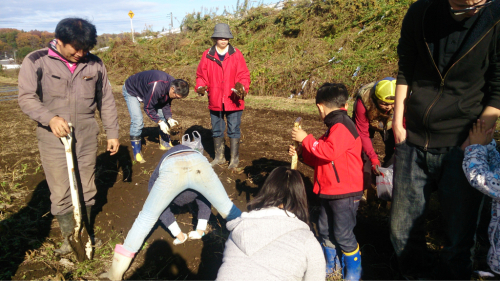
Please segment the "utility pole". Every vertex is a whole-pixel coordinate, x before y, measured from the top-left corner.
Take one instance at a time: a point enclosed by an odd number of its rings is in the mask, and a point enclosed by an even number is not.
[[[134,14],[130,9],[130,12],[128,14],[130,18],[131,23],[131,27],[132,39],[135,44],[134,34],[134,31],[133,26],[132,19],[134,15]]]
[[[167,19],[170,18],[171,20],[169,31],[171,33],[172,33],[173,25],[173,16],[171,11],[170,15],[167,15]]]
[[[16,55],[16,51],[18,50],[14,50],[14,62],[17,63]]]

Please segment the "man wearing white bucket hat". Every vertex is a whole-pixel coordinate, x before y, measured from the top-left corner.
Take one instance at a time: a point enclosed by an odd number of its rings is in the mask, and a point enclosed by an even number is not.
[[[212,165],[222,164],[225,163],[224,152],[224,136],[225,126],[224,116],[226,117],[228,125],[228,136],[230,140],[231,160],[228,168],[233,169],[237,167],[239,162],[239,149],[241,116],[245,106],[244,97],[248,92],[250,84],[250,74],[243,56],[241,52],[229,44],[229,39],[234,38],[227,24],[220,23],[215,26],[212,38],[215,44],[203,53],[197,71],[196,85],[195,88],[199,95],[203,95],[207,93],[208,97],[214,143],[215,153],[214,159]]]

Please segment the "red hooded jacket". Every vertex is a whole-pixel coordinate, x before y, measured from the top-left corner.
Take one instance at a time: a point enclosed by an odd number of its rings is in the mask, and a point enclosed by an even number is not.
[[[235,111],[244,109],[244,100],[240,99],[231,89],[235,87],[236,82],[240,82],[244,87],[247,93],[250,85],[250,73],[246,65],[245,59],[240,51],[230,45],[225,57],[222,63],[218,58],[215,45],[204,52],[198,66],[196,76],[196,84],[195,88],[208,86],[209,110],[218,111]]]
[[[346,110],[340,109],[332,112],[326,116],[325,120],[330,129],[317,141],[313,135],[309,135],[303,140],[302,144],[303,150],[302,154],[304,163],[314,167],[314,185],[313,192],[317,194],[322,198],[333,199],[337,199],[355,196],[363,194],[363,163],[361,157],[362,143],[354,124],[348,115]]]

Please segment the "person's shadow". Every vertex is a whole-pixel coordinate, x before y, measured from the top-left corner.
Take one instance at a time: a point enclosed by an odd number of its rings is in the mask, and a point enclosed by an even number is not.
[[[111,156],[108,151],[99,155],[96,160],[95,181],[97,189],[97,193],[95,197],[95,203],[91,215],[91,227],[94,223],[94,221],[97,214],[102,211],[102,207],[107,203],[107,197],[108,191],[116,182],[119,179],[124,182],[131,182],[133,173],[131,153],[128,146],[120,145],[119,149],[117,154]]]
[[[230,233],[226,227],[226,220],[219,215],[211,215],[209,222],[211,229],[209,233],[202,238],[203,244],[197,275],[193,276],[192,280],[215,280],[219,269],[222,264],[223,253],[226,241],[228,238]]]
[[[191,273],[185,260],[177,254],[174,254],[170,245],[166,241],[160,240],[156,240],[148,247],[143,265],[139,268],[130,276],[124,275],[125,279],[136,280],[156,279],[159,280],[185,280]]]
[[[23,276],[14,277],[19,267],[23,262],[27,255],[33,254],[45,242],[51,242],[46,239],[49,235],[53,216],[50,212],[51,205],[50,196],[50,192],[46,181],[44,180],[39,183],[35,189],[26,199],[27,205],[14,214],[0,222],[0,280],[19,278]],[[30,278],[37,279],[47,276],[49,269],[39,271],[35,270],[30,272]],[[54,248],[59,248],[54,242]]]

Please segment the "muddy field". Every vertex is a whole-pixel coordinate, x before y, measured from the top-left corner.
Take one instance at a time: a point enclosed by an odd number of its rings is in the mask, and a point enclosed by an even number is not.
[[[61,241],[57,222],[50,213],[49,193],[40,162],[35,133],[36,124],[20,111],[17,100],[0,100],[0,176],[2,180],[0,203],[0,279],[40,279],[49,280],[74,279],[94,279],[109,266],[114,245],[123,241],[142,207],[146,197],[148,179],[163,153],[158,147],[158,130],[154,123],[145,120],[143,151],[146,163],[140,164],[133,161],[128,135],[130,121],[125,102],[120,93],[115,93],[119,113],[121,146],[118,155],[112,156],[105,152],[105,136],[100,135],[100,146],[97,161],[96,180],[98,191],[94,214],[96,236],[103,240],[103,246],[97,249],[94,261],[77,264],[73,255],[62,257],[54,255],[53,250]],[[241,209],[245,209],[246,204],[258,191],[268,173],[276,167],[290,164],[287,148],[290,143],[290,131],[296,116],[304,117],[303,129],[319,138],[326,128],[316,115],[312,115],[255,108],[249,104],[242,117],[242,142],[240,148],[240,171],[235,173],[227,170],[227,165],[214,168],[232,201]],[[172,245],[173,237],[159,222],[151,232],[130,268],[125,275],[125,279],[157,279],[214,280],[222,260],[224,243],[228,235],[224,221],[213,208],[213,214],[209,222],[210,233],[197,241],[190,241],[178,246]],[[388,222],[388,207],[385,202],[373,199],[361,205],[355,230],[363,256],[364,279],[397,279],[397,265],[389,239]],[[183,125],[181,131],[172,138],[178,141],[184,132],[198,131],[202,137],[206,157],[211,160],[214,155],[209,113],[206,98],[173,101],[173,117]],[[433,208],[429,221],[429,250],[437,253],[440,249],[437,212]],[[177,209],[177,220],[183,232],[191,231],[196,222],[189,208]],[[313,168],[299,164],[307,189],[312,190]],[[310,193],[310,207],[313,220],[317,218],[318,210],[316,198]],[[378,139],[375,148],[383,153]],[[229,149],[226,145],[226,158],[229,159]]]

